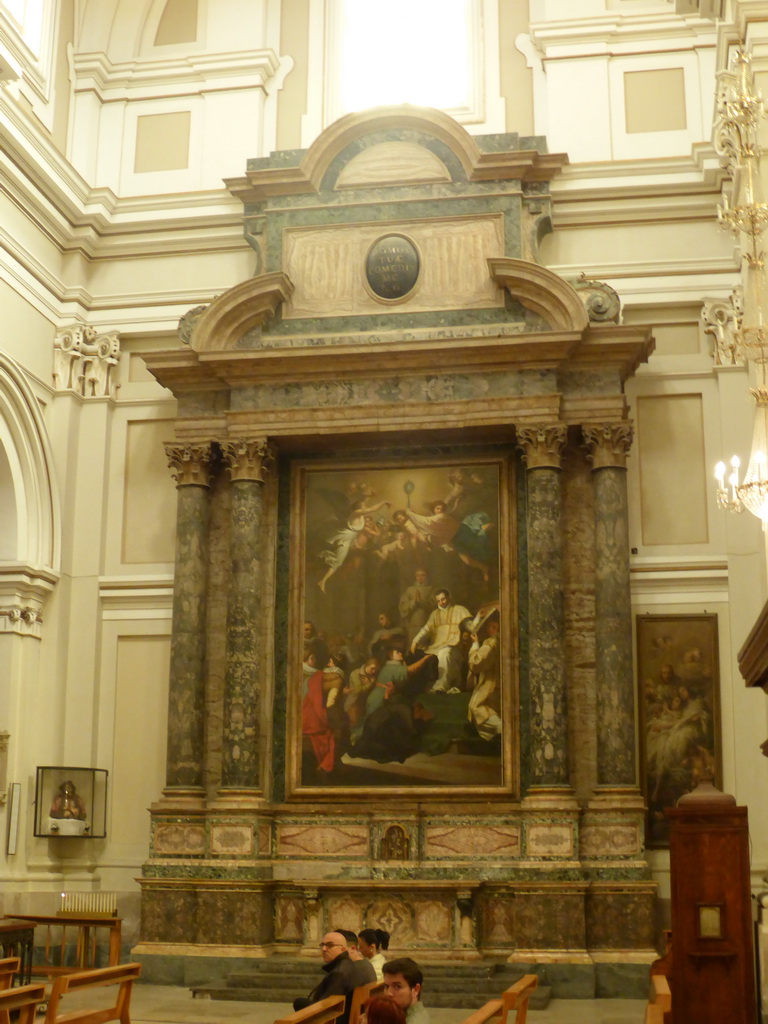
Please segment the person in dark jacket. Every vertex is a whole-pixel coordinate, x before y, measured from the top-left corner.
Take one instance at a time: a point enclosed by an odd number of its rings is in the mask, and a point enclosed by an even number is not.
[[[356,987],[376,980],[375,972],[368,960],[354,961],[350,958],[346,938],[341,932],[328,932],[320,943],[324,977],[307,997],[299,997],[293,1001],[293,1010],[299,1010],[330,996],[337,995],[346,995],[345,1012],[337,1019],[337,1024],[348,1024],[353,990]]]

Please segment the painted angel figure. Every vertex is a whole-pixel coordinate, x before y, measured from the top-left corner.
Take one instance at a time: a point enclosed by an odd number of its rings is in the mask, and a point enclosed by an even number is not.
[[[391,504],[389,501],[366,504],[374,494],[371,489],[366,486],[358,488],[364,499],[356,501],[350,509],[346,498],[338,492],[322,491],[323,495],[339,513],[341,501],[347,505],[344,511],[346,518],[345,526],[338,530],[327,539],[327,546],[318,556],[327,564],[327,570],[317,584],[324,594],[327,582],[344,564],[353,550],[364,548],[372,538],[378,538],[382,532],[372,517],[374,513]]]

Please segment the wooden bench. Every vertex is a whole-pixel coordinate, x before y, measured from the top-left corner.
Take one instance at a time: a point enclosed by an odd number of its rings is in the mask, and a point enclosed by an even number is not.
[[[669,1019],[667,1015],[671,1013],[671,993],[668,979],[663,975],[658,974],[650,976],[654,993],[654,1001],[647,1003],[645,1017],[645,1024],[664,1024]]]
[[[501,1024],[506,1024],[507,1014],[516,1009],[515,1024],[525,1024],[527,1015],[529,999],[538,985],[538,976],[533,974],[526,974],[517,982],[502,993],[502,998],[504,1013]]]
[[[45,985],[40,983],[16,987],[9,987],[0,992],[0,1021],[8,1023],[11,1011],[17,1012],[16,1024],[34,1024],[38,1006],[45,1001]]]
[[[385,982],[374,981],[357,987],[353,990],[349,1018],[349,1024],[358,1024],[361,1016],[369,1000],[378,996],[383,996],[386,992],[386,986]]]
[[[345,1013],[346,1003],[346,995],[330,996],[303,1009],[295,1012],[286,1017],[276,1019],[274,1024],[327,1024],[334,1021]]]
[[[137,963],[126,964],[60,975],[54,982],[48,1001],[48,1007],[44,1024],[103,1024],[110,1021],[119,1021],[123,1024],[130,1024],[129,1008],[133,983],[137,980],[141,972],[141,964]],[[61,999],[65,994],[85,991],[106,986],[118,986],[117,997],[113,1005],[96,1009],[81,1009],[62,1014],[58,1013]]]

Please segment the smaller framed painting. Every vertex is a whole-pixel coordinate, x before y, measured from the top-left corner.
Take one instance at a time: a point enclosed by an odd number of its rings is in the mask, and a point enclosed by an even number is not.
[[[641,778],[648,809],[646,842],[650,849],[669,846],[669,828],[664,809],[674,806],[681,796],[693,790],[702,780],[711,780],[718,788],[722,784],[720,743],[718,621],[716,614],[637,616],[637,660],[638,668]]]

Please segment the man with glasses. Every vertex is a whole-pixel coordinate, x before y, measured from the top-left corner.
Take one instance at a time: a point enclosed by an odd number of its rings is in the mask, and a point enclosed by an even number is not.
[[[299,1010],[330,996],[339,995],[346,995],[345,1011],[338,1019],[338,1024],[348,1024],[353,990],[357,986],[376,980],[375,970],[367,959],[356,962],[350,958],[346,937],[340,932],[328,932],[320,943],[320,950],[323,961],[322,970],[325,976],[307,997],[300,997],[294,1000],[293,1010]]]

